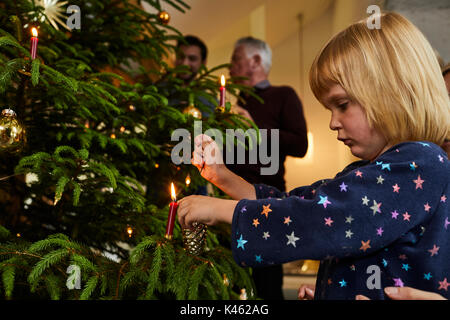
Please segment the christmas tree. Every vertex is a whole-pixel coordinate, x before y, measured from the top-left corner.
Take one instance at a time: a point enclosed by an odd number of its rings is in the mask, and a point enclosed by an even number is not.
[[[176,223],[172,240],[164,237],[170,201],[170,184],[174,183],[178,199],[193,192],[205,183],[194,166],[185,164],[175,165],[171,160],[171,153],[176,143],[170,139],[174,129],[183,128],[193,132],[194,122],[199,120],[183,110],[190,105],[204,111],[209,107],[205,103],[217,105],[218,79],[213,73],[226,65],[210,69],[202,68],[197,78],[186,86],[175,74],[189,71],[184,67],[172,67],[170,57],[176,52],[175,41],[183,35],[171,26],[163,11],[169,6],[184,12],[189,10],[189,4],[179,0],[146,0],[162,15],[143,11],[141,1],[117,0],[88,0],[70,1],[72,17],[66,11],[68,4],[64,1],[7,0],[0,3],[0,109],[5,109],[0,122],[2,138],[0,149],[0,290],[6,299],[235,299],[243,288],[252,299],[252,284],[249,271],[236,265],[229,249],[229,229],[221,226],[208,229],[204,250],[198,256],[184,249],[180,226]],[[203,129],[248,128],[242,117],[229,112],[230,104],[220,108],[201,120]],[[231,82],[226,83],[228,92],[235,95],[240,90],[247,90]],[[215,196],[225,196],[215,188]],[[31,41],[33,27],[37,33]]]

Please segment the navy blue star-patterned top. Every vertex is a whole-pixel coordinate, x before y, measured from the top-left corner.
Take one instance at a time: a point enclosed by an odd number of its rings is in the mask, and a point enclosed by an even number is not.
[[[358,161],[349,165],[333,179],[319,181],[309,186],[297,188],[288,193],[281,192],[275,188],[260,184],[255,185],[257,200],[240,200],[236,206],[232,223],[232,248],[235,261],[242,266],[255,267],[283,263],[300,259],[321,260],[316,284],[315,299],[355,299],[356,294],[362,294],[372,299],[387,299],[382,288],[389,286],[407,286],[438,293],[450,299],[448,287],[450,279],[450,185],[450,163],[444,150],[431,142],[406,142],[394,146],[377,158],[374,162]]]

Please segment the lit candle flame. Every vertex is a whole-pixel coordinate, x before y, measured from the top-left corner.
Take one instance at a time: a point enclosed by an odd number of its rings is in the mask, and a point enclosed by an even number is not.
[[[172,181],[171,186],[171,198],[173,202],[176,202],[176,195],[174,185]]]
[[[34,26],[31,31],[33,36],[34,37],[38,37],[38,32],[36,28]]]
[[[225,76],[223,75],[221,75],[221,80],[220,80],[222,88],[223,87],[224,87],[226,83]]]

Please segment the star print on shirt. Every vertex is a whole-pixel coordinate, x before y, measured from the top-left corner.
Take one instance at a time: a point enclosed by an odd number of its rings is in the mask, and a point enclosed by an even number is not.
[[[441,202],[445,203],[447,199],[448,198],[444,195],[442,195],[440,199],[440,203]]]
[[[351,215],[347,217],[345,217],[345,223],[347,223],[351,224],[354,219]]]
[[[296,240],[297,242],[300,238],[299,237],[295,237],[294,231],[292,231],[291,235],[286,235],[286,236],[288,239],[288,241],[286,245],[292,244],[291,245],[295,247],[296,247]]]
[[[353,231],[352,233],[351,229],[348,230],[344,232],[346,233],[345,237],[347,238],[350,238],[350,240],[353,234]]]
[[[334,221],[330,218],[332,217],[327,217],[329,218],[324,218],[325,222],[325,225],[327,225],[331,227],[331,226]]]
[[[266,241],[270,236],[269,232],[265,232],[263,233],[263,237]]]
[[[420,176],[419,174],[418,177],[415,181],[414,179],[413,181],[416,185],[416,191],[418,188],[423,189],[422,186],[423,182],[425,182],[425,180],[422,180]]]
[[[443,281],[439,281],[439,285],[438,290],[443,290],[448,291],[448,286],[450,285],[447,281],[447,278],[444,278]]]
[[[399,188],[398,184],[396,184],[392,186],[393,188],[393,192],[399,193],[400,187]]]
[[[384,231],[382,227],[376,229],[377,233],[378,236],[382,236],[382,235]]]
[[[256,227],[260,224],[259,220],[256,218],[257,219],[253,219],[253,223],[252,224]]]
[[[444,228],[447,229],[447,228],[450,223],[448,219],[448,218],[447,216],[444,222]]]
[[[343,278],[342,281],[339,282],[339,283],[341,287],[345,287],[347,284],[345,280]]]
[[[428,203],[428,201],[424,206],[424,210],[427,212],[429,212],[431,208],[431,207]]]
[[[404,285],[404,284],[401,279],[402,278],[393,278],[394,282],[394,286],[399,287],[403,287]]]
[[[242,213],[246,212],[247,211],[246,206],[243,206],[241,210],[239,211]]]
[[[292,221],[290,218],[290,216],[286,217],[284,217],[284,224],[285,224],[289,225]]]
[[[255,255],[255,261],[259,263],[262,263],[262,259],[261,255]]]
[[[407,213],[409,212],[405,212],[403,215],[404,220],[403,218],[404,222],[405,220],[410,221],[410,217],[412,217]]]
[[[430,272],[426,274],[424,274],[424,279],[429,280],[433,277],[432,276]]]
[[[243,248],[241,249],[245,250],[244,246],[248,241],[243,239],[243,235],[241,234],[240,238],[237,240],[238,244],[237,243],[237,248]]]
[[[377,213],[381,213],[380,206],[381,208],[382,203],[377,203],[374,199],[373,202],[373,206],[369,208],[372,210],[374,216]]]
[[[383,182],[385,179],[380,175],[381,176],[377,177],[377,184],[383,184]]]
[[[438,155],[438,157],[439,161],[443,163],[444,162],[444,158],[440,155]]]
[[[389,171],[391,171],[390,166],[390,164],[388,163],[386,164],[382,164],[382,170],[387,169]]]
[[[408,271],[410,268],[409,264],[402,264],[402,269]]]
[[[341,185],[339,185],[341,193],[343,191],[347,192],[347,189],[348,185],[346,185],[343,181]]]
[[[264,205],[263,206],[263,212],[262,210],[261,215],[265,215],[266,217],[267,219],[268,217],[269,212],[273,211],[270,208],[270,206],[271,204],[266,205],[268,206]]]
[[[363,177],[363,172],[362,172],[358,170],[355,172],[355,175],[361,178]]]
[[[360,199],[363,201],[362,205],[368,205],[370,200],[366,197],[368,196],[364,196],[364,197]]]
[[[394,210],[392,213],[391,211],[392,219],[397,219],[397,218],[399,214],[397,211],[398,210]]]
[[[320,199],[320,202],[319,200],[318,204],[322,204],[324,208],[327,208],[327,205],[332,203],[327,199],[327,196],[324,197],[319,195]]]
[[[370,240],[365,241],[367,242],[361,241],[362,247],[361,245],[360,250],[364,251],[364,253],[367,249],[371,248],[370,244]]]
[[[415,169],[419,166],[414,162],[413,162],[409,164],[411,170],[414,171],[415,171]]]
[[[438,247],[434,244],[432,249],[430,249],[427,251],[431,253],[430,257],[431,255],[431,257],[438,254],[438,249],[439,251],[440,247]]]

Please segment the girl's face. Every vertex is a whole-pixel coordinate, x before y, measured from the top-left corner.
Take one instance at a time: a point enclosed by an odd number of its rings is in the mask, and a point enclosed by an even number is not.
[[[337,139],[341,141],[350,148],[352,154],[359,158],[372,161],[391,147],[380,131],[369,126],[365,111],[359,103],[352,101],[343,88],[339,85],[333,85],[325,95],[323,100],[325,107],[331,111],[330,129],[338,132]]]

